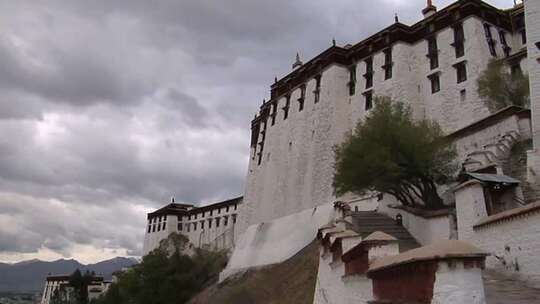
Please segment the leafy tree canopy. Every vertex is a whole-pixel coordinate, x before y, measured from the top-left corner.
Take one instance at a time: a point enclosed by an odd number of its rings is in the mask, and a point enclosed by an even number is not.
[[[413,121],[410,108],[401,102],[393,102],[389,97],[376,97],[375,102],[375,107],[365,120],[358,123],[354,133],[347,138],[345,142],[335,148],[336,161],[333,185],[336,194],[342,195],[348,192],[362,194],[368,191],[376,191],[392,195],[404,205],[423,207],[430,209],[437,209],[443,207],[442,200],[437,191],[437,185],[446,182],[457,170],[454,160],[456,156],[456,149],[446,141],[439,125],[435,122],[427,120]]]
[[[200,249],[195,249],[193,257],[183,254],[178,249],[172,254],[167,250],[171,247],[167,245],[153,251],[144,257],[142,262],[129,270],[119,275],[117,283],[112,284],[107,293],[98,300],[95,304],[176,304],[185,303],[208,284],[216,280],[219,273],[225,266],[227,261],[227,255],[224,251],[217,252]],[[168,243],[184,246],[184,236],[170,235]]]
[[[493,112],[511,105],[529,108],[530,104],[530,93],[528,76],[517,70],[512,73],[508,67],[503,61],[497,60],[492,60],[477,80],[479,96],[482,98],[486,106]]]

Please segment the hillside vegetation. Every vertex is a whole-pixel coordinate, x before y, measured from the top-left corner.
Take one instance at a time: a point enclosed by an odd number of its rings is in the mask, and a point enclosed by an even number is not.
[[[144,257],[142,262],[129,270],[119,275],[118,282],[113,284],[105,295],[94,303],[101,304],[178,304],[185,303],[205,287],[216,281],[219,273],[226,265],[227,257],[226,253],[222,251],[209,251],[201,249],[190,250],[189,255],[183,253],[182,248],[186,248],[187,238],[179,234],[170,235],[168,240],[161,243],[160,247]],[[176,243],[172,247],[171,243]]]
[[[309,304],[313,303],[313,297],[315,289],[319,258],[318,255],[318,246],[315,241],[288,260],[282,263],[248,271],[242,274],[229,279],[222,283],[214,285],[208,288],[191,300],[188,304],[302,304]]]

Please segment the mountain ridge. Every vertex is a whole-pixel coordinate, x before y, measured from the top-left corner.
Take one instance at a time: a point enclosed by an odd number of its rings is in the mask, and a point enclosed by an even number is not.
[[[23,261],[13,264],[0,263],[0,292],[34,292],[41,291],[44,285],[45,279],[48,275],[68,275],[77,269],[84,271],[92,271],[108,280],[112,277],[112,273],[121,269],[139,263],[133,258],[118,257],[91,264],[83,264],[73,259],[61,259],[54,261],[49,261],[33,260]]]

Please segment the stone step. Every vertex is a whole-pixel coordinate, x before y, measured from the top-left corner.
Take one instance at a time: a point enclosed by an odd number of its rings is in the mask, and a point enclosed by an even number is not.
[[[381,231],[393,236],[398,239],[399,243],[400,252],[402,252],[419,247],[420,245],[404,227],[397,225],[394,219],[379,213],[371,211],[364,211],[362,212],[352,212],[351,215],[353,222],[353,230],[354,230],[364,237],[376,231]]]

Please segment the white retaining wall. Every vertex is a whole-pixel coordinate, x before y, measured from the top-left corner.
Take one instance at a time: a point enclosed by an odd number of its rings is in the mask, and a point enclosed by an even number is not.
[[[487,217],[483,189],[481,183],[471,182],[456,191],[456,206],[458,218],[459,239],[467,241],[493,254],[486,259],[486,266],[517,277],[528,282],[533,285],[540,286],[540,212],[534,212],[514,217],[480,227],[473,228],[479,221]]]
[[[247,230],[240,235],[226,269],[220,274],[220,280],[223,280],[229,276],[244,269],[278,263],[282,262],[291,257],[302,249],[314,240],[319,228],[333,220],[334,216],[334,211],[333,204],[327,204],[322,206],[309,209],[267,222],[262,223],[250,226]]]
[[[394,198],[389,195],[385,195],[383,200],[379,206],[378,212],[385,214],[391,218],[395,219],[398,214],[402,214],[403,227],[405,227],[408,231],[420,244],[425,246],[437,241],[451,239],[450,216],[443,216],[432,218],[425,218],[415,215],[404,210],[388,207],[391,205],[398,205],[399,203]]]
[[[449,267],[448,263],[440,262],[436,274],[436,278],[434,286],[432,304],[456,304],[460,303],[467,304],[486,304],[484,288],[481,269],[476,267],[467,269],[464,266],[463,262],[456,263],[453,267]]]
[[[319,267],[313,304],[346,304],[350,303],[361,304],[366,304],[373,299],[372,281],[364,275],[354,275],[343,277],[345,273],[344,264],[341,260],[332,263],[332,255],[329,251],[325,256],[321,256],[319,260]]]
[[[528,66],[531,91],[531,109],[533,137],[533,143],[534,149],[528,152],[527,164],[529,169],[527,179],[531,184],[536,185],[535,190],[540,191],[540,64],[537,60],[540,56],[540,51],[534,43],[540,42],[540,1],[536,0],[525,0],[525,15],[527,32],[529,67]]]

